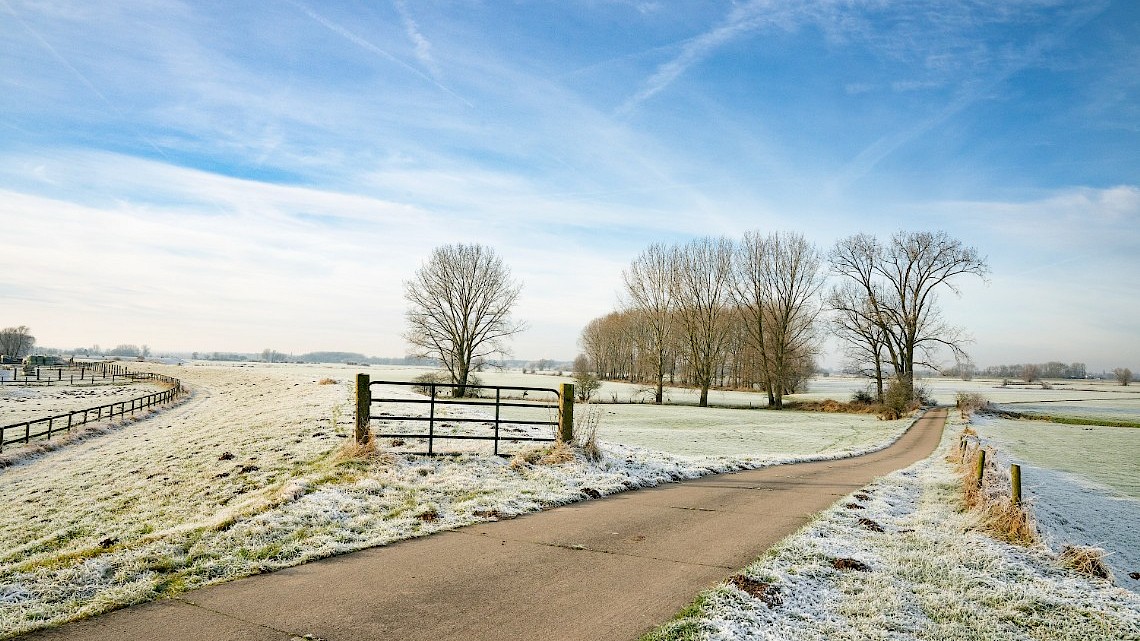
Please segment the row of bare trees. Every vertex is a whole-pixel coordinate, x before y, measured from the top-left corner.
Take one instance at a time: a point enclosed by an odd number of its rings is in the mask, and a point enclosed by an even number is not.
[[[907,400],[913,396],[914,366],[935,366],[933,355],[941,348],[948,348],[957,361],[964,359],[965,332],[943,321],[937,303],[937,290],[957,291],[954,280],[965,273],[986,277],[988,266],[975,250],[940,232],[898,232],[885,243],[864,233],[840,240],[827,255],[798,234],[749,232],[739,241],[723,238],[701,238],[682,245],[651,244],[623,271],[624,308],[590,322],[582,332],[579,343],[600,377],[653,384],[655,402],[662,403],[664,383],[691,385],[700,389],[700,405],[706,405],[710,386],[764,388],[771,407],[781,408],[783,395],[798,388],[810,374],[823,343],[822,316],[829,311],[832,330],[845,347],[847,358],[875,381],[880,401],[883,397],[885,380],[898,381]],[[825,292],[827,272],[838,280]]]
[[[739,243],[726,238],[700,238],[682,245],[651,244],[623,273],[626,308],[590,322],[582,333],[580,343],[600,376],[653,384],[655,402],[662,403],[665,381],[696,386],[700,391],[700,405],[706,405],[711,386],[764,387],[774,408],[781,406],[784,393],[795,388],[811,365],[819,343],[815,324],[822,307],[818,295],[823,283],[823,256],[799,234],[749,232]]]

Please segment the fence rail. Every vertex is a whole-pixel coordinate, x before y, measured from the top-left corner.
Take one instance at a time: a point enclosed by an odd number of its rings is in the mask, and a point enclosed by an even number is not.
[[[72,385],[88,380],[93,383],[97,380],[116,382],[120,379],[131,379],[138,375],[129,371],[126,367],[112,363],[79,363],[72,366],[38,366],[34,368],[34,373],[30,373],[19,365],[7,365],[0,367],[0,385],[22,385],[26,386],[41,385],[66,384]]]
[[[373,437],[371,426],[373,421],[384,421],[417,424],[427,423],[427,433],[408,430],[376,435],[386,438],[427,440],[427,455],[437,454],[435,440],[477,440],[494,441],[494,454],[500,454],[500,441],[552,442],[561,440],[568,441],[572,438],[573,408],[573,384],[562,384],[559,389],[530,387],[467,385],[467,389],[494,391],[494,398],[439,398],[439,389],[453,390],[459,388],[458,384],[448,383],[393,381],[370,381],[368,374],[357,374],[357,392],[356,441],[363,444]],[[395,386],[420,388],[426,392],[427,398],[405,398],[373,397],[372,386]],[[537,420],[508,417],[501,412],[505,408],[549,409],[557,413],[557,420]],[[456,406],[479,407],[494,410],[493,417],[461,417],[441,416],[436,409],[441,407]],[[482,424],[492,428],[492,434],[453,434],[436,432],[436,424]],[[427,405],[427,415],[414,415],[372,412],[372,406],[386,404]],[[548,426],[554,428],[556,436],[548,437],[502,434],[504,426]],[[529,393],[553,395],[553,400],[518,401],[519,391],[524,399]]]
[[[150,373],[131,373],[118,366],[112,366],[122,370],[111,375],[140,380],[153,380],[169,385],[168,389],[143,396],[47,417],[18,422],[0,427],[0,452],[3,452],[5,446],[17,443],[28,444],[32,439],[44,437],[50,440],[54,434],[69,433],[74,428],[99,420],[111,420],[116,416],[122,417],[131,414],[174,401],[184,393],[180,380],[172,377]],[[15,437],[9,438],[9,433],[16,433]],[[36,433],[33,429],[41,430]]]

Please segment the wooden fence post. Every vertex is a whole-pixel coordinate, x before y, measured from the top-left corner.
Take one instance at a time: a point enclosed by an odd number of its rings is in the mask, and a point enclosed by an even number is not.
[[[564,443],[570,443],[573,439],[574,383],[560,383],[558,434],[558,441]]]
[[[975,471],[975,480],[978,486],[981,486],[983,476],[986,454],[985,450],[979,447]]]
[[[1012,502],[1014,506],[1020,506],[1022,498],[1021,475],[1021,469],[1019,464],[1011,464],[1010,470],[1011,480],[1011,488]]]
[[[356,379],[356,408],[355,439],[357,444],[365,444],[371,439],[370,424],[370,412],[371,400],[369,380],[369,375],[365,373],[358,373]]]

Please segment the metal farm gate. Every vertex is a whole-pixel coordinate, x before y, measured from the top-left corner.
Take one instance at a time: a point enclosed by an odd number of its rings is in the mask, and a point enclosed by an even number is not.
[[[394,381],[370,381],[367,374],[357,374],[356,440],[361,443],[370,437],[392,439],[426,439],[428,455],[439,454],[435,441],[472,440],[493,441],[493,454],[502,455],[500,442],[550,442],[572,438],[573,406],[573,384],[561,384],[559,389],[510,386],[466,385],[467,390],[478,390],[479,396],[459,398],[441,395],[440,391],[457,389],[459,385],[451,383]],[[372,386],[393,386],[419,389],[424,397],[395,397],[373,396]],[[551,436],[533,435],[534,427],[549,427]],[[408,411],[407,406],[424,408],[421,412]],[[414,425],[426,427],[417,431]]]

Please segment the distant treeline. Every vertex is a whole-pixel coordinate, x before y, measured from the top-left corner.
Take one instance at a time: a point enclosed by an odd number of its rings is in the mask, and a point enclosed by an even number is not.
[[[981,370],[968,363],[947,368],[942,370],[943,376],[952,376],[967,379],[974,376],[979,376],[988,378],[1017,379],[1028,381],[1043,379],[1083,379],[1089,377],[1084,362],[1065,363],[1054,361],[1043,363],[1033,363],[989,366]]]

